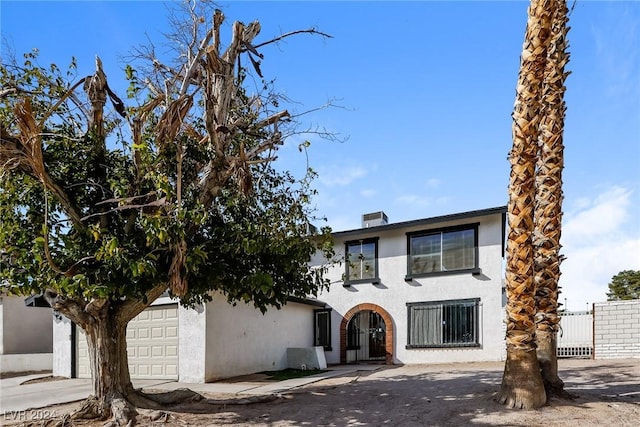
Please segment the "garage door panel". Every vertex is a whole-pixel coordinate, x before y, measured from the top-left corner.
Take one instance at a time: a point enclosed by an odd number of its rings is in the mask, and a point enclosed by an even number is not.
[[[178,379],[178,312],[177,305],[166,305],[164,306],[153,306],[142,312],[129,323],[127,330],[127,350],[131,379]],[[86,339],[82,330],[78,327],[77,346],[77,377],[82,378],[89,378],[91,374],[88,361],[88,356]]]

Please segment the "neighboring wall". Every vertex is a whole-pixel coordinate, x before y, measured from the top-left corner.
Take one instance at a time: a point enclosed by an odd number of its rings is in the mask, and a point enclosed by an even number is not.
[[[628,300],[626,301],[611,301],[599,303],[594,303],[594,359],[622,358],[640,358],[640,300]]]
[[[0,299],[0,315],[2,319],[0,325],[0,354],[51,353],[53,349],[52,324],[52,308],[26,307],[24,297],[1,295]]]

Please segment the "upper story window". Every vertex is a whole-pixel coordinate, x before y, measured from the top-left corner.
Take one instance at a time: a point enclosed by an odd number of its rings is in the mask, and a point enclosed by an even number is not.
[[[453,227],[412,233],[408,233],[408,277],[450,272],[471,271],[478,268],[477,237],[478,224],[473,224],[460,227]]]
[[[368,239],[346,242],[346,261],[345,284],[356,282],[372,282],[378,280],[378,238]]]

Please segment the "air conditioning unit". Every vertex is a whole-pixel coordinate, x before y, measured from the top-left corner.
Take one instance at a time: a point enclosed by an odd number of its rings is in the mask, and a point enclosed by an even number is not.
[[[373,227],[388,224],[388,216],[382,211],[378,211],[380,212],[370,213],[362,215],[362,227],[365,228]]]

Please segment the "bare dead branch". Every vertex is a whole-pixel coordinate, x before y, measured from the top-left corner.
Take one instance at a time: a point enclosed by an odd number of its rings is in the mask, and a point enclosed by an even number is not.
[[[213,36],[214,30],[212,29],[207,32],[207,33],[200,44],[197,54],[191,59],[191,63],[188,65],[185,73],[183,77],[182,82],[179,93],[181,96],[185,95],[192,77],[199,64],[200,59],[208,45],[210,40]]]
[[[274,114],[260,121],[256,124],[256,127],[261,128],[263,128],[267,126],[278,122],[285,118],[290,118],[291,116],[287,110],[282,111]]]
[[[132,209],[137,209],[156,208],[164,206],[166,203],[166,197],[155,200],[151,202],[143,204],[124,205],[118,206],[112,209],[106,211],[93,214],[82,217],[81,220],[85,221],[91,218],[98,216],[106,215],[114,212]]]
[[[38,127],[41,128],[43,127],[45,122],[62,103],[68,98],[70,98],[77,87],[84,83],[87,77],[81,79],[70,88],[65,93],[43,116],[38,124]]]
[[[18,91],[18,89],[14,87],[13,88],[9,88],[1,90],[0,93],[0,98],[3,98],[11,94],[17,93]]]
[[[267,41],[254,45],[253,44],[253,48],[257,49],[266,45],[270,44],[275,43],[283,39],[294,35],[303,33],[312,34],[316,34],[326,38],[333,38],[333,36],[323,32],[319,31],[314,28],[309,28],[311,29],[293,31],[286,33]]]
[[[113,198],[101,201],[96,203],[96,206],[107,204],[124,202],[125,203],[129,203],[135,200],[142,198],[146,198],[152,196],[156,196],[160,194],[156,190],[145,194],[130,197],[122,198]]]

